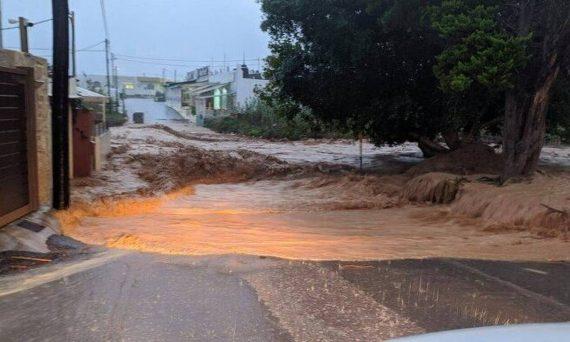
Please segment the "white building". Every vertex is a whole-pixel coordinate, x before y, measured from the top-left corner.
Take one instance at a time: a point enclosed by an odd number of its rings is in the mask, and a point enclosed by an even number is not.
[[[269,84],[267,80],[262,79],[261,74],[257,72],[250,72],[246,64],[231,71],[211,72],[210,68],[202,68],[188,74],[188,80],[184,82],[167,84],[166,89],[166,97],[167,105],[178,112],[185,118],[202,126],[205,118],[228,115],[239,112],[250,101],[256,97],[255,90],[264,88]]]
[[[115,84],[115,79],[111,77],[111,82],[112,94],[118,86],[118,91],[128,97],[149,98],[154,97],[157,92],[164,93],[164,83],[162,78],[142,76],[117,76],[116,78],[117,84]],[[89,75],[83,74],[78,77],[79,85],[84,88],[104,94],[107,92],[107,79],[106,75]]]

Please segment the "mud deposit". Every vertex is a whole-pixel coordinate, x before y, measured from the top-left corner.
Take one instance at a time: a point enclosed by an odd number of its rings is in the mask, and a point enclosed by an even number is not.
[[[331,260],[365,260],[436,257],[446,257],[515,260],[570,260],[567,238],[568,216],[551,208],[563,211],[570,207],[570,177],[567,171],[553,171],[537,178],[530,184],[511,184],[500,188],[483,182],[476,163],[468,170],[451,170],[459,174],[444,173],[446,160],[409,169],[420,161],[418,149],[413,144],[391,147],[364,146],[365,174],[360,174],[354,169],[359,162],[357,146],[347,141],[309,141],[293,143],[255,140],[228,135],[217,134],[205,129],[178,124],[144,126],[127,126],[113,131],[113,149],[107,169],[89,179],[76,180],[73,195],[75,204],[70,211],[57,213],[68,234],[84,242],[112,247],[170,254],[202,255],[231,253],[273,256],[294,259]],[[564,167],[564,163],[554,163],[566,150],[556,150],[555,158],[551,148],[542,162]]]

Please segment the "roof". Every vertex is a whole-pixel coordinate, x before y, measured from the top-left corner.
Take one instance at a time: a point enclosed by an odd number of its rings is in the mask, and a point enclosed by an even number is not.
[[[206,87],[193,92],[197,94],[198,95],[199,95],[210,91],[221,88],[228,85],[230,83],[223,83],[221,84],[212,84],[207,87]]]
[[[78,87],[76,89],[76,93],[80,98],[87,99],[99,100],[103,100],[107,99],[107,96],[98,93],[84,88]]]
[[[166,83],[165,87],[169,87],[167,88],[179,86],[183,85],[196,83],[196,81],[185,81],[183,82],[174,82]]]

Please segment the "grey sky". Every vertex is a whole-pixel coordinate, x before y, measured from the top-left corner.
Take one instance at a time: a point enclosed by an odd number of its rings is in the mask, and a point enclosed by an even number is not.
[[[133,75],[142,74],[160,76],[164,67],[170,78],[176,68],[179,77],[194,68],[210,64],[213,59],[215,64],[221,66],[226,54],[226,60],[242,60],[244,53],[252,68],[257,68],[258,64],[257,59],[266,57],[268,53],[268,37],[259,28],[262,16],[259,6],[254,0],[105,0],[106,9],[113,52],[120,58],[117,62],[120,74]],[[77,17],[77,46],[79,50],[105,40],[104,29],[99,0],[69,0],[71,10],[75,10]],[[2,20],[4,27],[15,26],[8,23],[8,19],[23,16],[33,22],[51,18],[51,0],[2,0],[3,16]],[[101,52],[85,52],[78,53],[78,72],[103,74],[105,70],[105,55]],[[51,49],[51,21],[34,27],[30,28],[30,45],[32,49]],[[4,30],[4,46],[10,48],[19,48],[18,30]],[[32,50],[35,55],[49,56],[52,52],[48,50]],[[184,61],[173,61],[142,59],[137,57],[143,57],[186,60]],[[92,50],[102,50],[104,45],[99,45]],[[238,62],[227,62],[228,66],[233,66]],[[153,65],[149,63],[173,64],[171,65]]]

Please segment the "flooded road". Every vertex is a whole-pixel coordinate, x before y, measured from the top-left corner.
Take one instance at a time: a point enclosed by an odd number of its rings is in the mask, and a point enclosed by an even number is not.
[[[246,254],[306,260],[379,260],[436,257],[475,258],[503,260],[567,260],[568,255],[565,242],[556,240],[536,240],[526,233],[490,234],[482,231],[476,226],[450,220],[425,220],[439,210],[431,207],[414,207],[383,209],[342,210],[351,200],[340,194],[333,199],[318,190],[299,189],[294,182],[274,181],[263,181],[237,184],[199,185],[193,189],[193,194],[167,199],[157,206],[147,207],[147,203],[128,202],[119,206],[125,215],[108,217],[87,217],[69,234],[83,242],[116,248],[168,254],[201,255]],[[145,211],[136,210],[139,205]]]
[[[364,143],[363,160],[369,175],[360,175],[354,172],[359,163],[359,145],[349,141],[270,141],[216,133],[202,127],[168,121],[163,104],[145,100],[131,100],[131,108],[156,109],[155,118],[166,125],[130,125],[112,129],[114,153],[106,170],[74,189],[74,198],[83,204],[64,214],[63,220],[67,234],[84,242],[116,248],[168,254],[195,255],[243,254],[272,256],[293,259],[330,260],[365,260],[445,257],[511,260],[570,260],[565,242],[557,239],[538,240],[527,231],[516,230],[503,234],[489,234],[478,220],[454,217],[449,206],[409,205],[401,201],[400,193],[409,179],[400,173],[422,160],[416,144],[377,147],[369,143]],[[534,210],[543,211],[540,202],[556,206],[564,201],[563,195],[557,195],[558,202],[551,202],[553,193],[543,195],[541,183],[533,187],[538,194]],[[112,197],[119,200],[96,202],[100,197]],[[498,208],[513,201],[509,200],[490,206]],[[151,194],[152,198],[136,198],[140,193]],[[515,209],[530,204],[516,202]],[[557,150],[557,157],[565,157],[564,151]],[[558,183],[547,180],[544,184],[552,186]],[[329,178],[329,170],[335,170]]]

